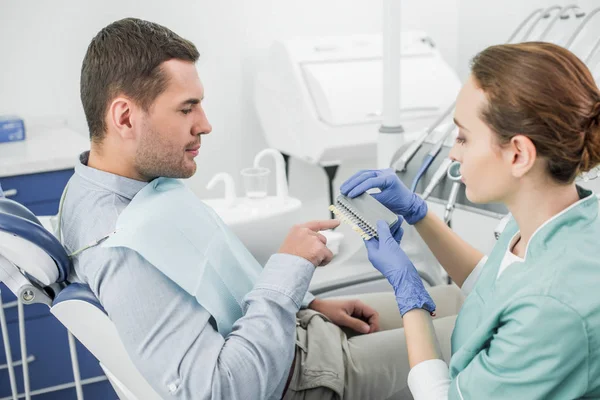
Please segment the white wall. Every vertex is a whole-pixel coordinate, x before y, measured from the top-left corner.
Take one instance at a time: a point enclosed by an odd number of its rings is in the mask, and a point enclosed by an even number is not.
[[[193,188],[201,196],[220,197],[221,191],[209,193],[203,188],[215,172],[226,171],[235,174],[242,168],[250,165],[254,154],[266,146],[251,102],[250,83],[256,59],[274,40],[303,35],[328,35],[381,32],[382,22],[382,0],[325,0],[251,0],[182,0],[170,3],[160,0],[141,1],[117,0],[86,2],[75,0],[44,1],[28,0],[1,0],[0,5],[0,114],[19,114],[26,118],[50,115],[65,115],[70,125],[84,135],[88,132],[79,98],[79,70],[89,41],[101,28],[114,20],[129,16],[139,17],[161,23],[194,42],[201,53],[199,71],[206,88],[206,110],[215,130],[206,139],[200,155],[198,172],[191,182]],[[457,62],[457,0],[402,0],[404,12],[402,23],[405,29],[423,29],[431,34],[443,54],[453,67]],[[322,169],[296,161],[291,163],[290,192],[305,202],[307,218],[327,217],[326,176]],[[357,166],[345,166],[338,174],[337,184],[341,183]]]

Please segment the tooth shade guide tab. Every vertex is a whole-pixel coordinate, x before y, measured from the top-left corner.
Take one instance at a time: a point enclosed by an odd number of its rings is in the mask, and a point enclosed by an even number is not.
[[[378,237],[377,232],[377,223],[381,220],[385,221],[390,227],[399,222],[398,216],[374,198],[369,193],[364,193],[356,197],[350,198],[341,194],[337,197],[330,209],[338,219],[348,224],[366,240]]]
[[[357,217],[348,210],[341,205],[341,210],[334,205],[329,206],[329,210],[333,212],[337,219],[344,223],[350,225],[354,231],[358,233],[364,240],[369,240],[374,237],[377,237],[376,233]]]

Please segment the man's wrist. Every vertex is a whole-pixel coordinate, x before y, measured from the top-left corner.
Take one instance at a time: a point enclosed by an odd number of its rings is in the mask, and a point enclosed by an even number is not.
[[[323,301],[315,297],[312,301],[309,302],[306,308],[314,310],[318,310],[317,309],[322,302]]]
[[[301,305],[301,309],[305,309],[309,308],[309,305],[314,301],[315,297],[312,293],[308,292],[307,292],[304,297]]]

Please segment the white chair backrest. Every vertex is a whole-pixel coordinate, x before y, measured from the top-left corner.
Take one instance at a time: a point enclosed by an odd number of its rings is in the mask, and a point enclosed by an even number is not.
[[[121,395],[129,395],[120,400],[160,400],[161,398],[148,383],[134,365],[120,339],[114,324],[102,310],[84,300],[72,299],[58,303],[51,308],[52,313],[100,362],[104,369],[109,371],[108,377],[116,390],[121,389]]]

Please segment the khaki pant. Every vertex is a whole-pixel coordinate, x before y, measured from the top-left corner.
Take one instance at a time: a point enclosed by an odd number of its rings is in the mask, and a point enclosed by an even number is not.
[[[295,369],[288,389],[284,396],[284,400],[340,399],[353,400],[363,399],[374,400],[397,399],[412,399],[407,383],[409,368],[407,350],[402,322],[393,293],[373,293],[348,297],[357,298],[376,309],[380,315],[380,332],[365,335],[353,334],[343,330],[327,320],[323,315],[312,310],[301,310],[298,315],[297,339]],[[444,358],[448,363],[450,356],[450,338],[457,313],[463,303],[463,296],[456,285],[430,288],[429,291],[437,307],[434,324]]]

